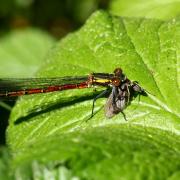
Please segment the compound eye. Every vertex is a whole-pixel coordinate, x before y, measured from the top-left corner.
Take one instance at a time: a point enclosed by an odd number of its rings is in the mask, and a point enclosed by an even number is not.
[[[120,84],[120,80],[115,78],[116,79],[112,79],[112,84],[115,86],[119,86]]]

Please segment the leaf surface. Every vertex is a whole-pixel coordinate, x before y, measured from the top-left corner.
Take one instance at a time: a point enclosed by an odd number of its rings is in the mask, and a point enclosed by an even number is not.
[[[121,0],[113,0],[110,2],[110,6],[109,8],[111,12],[115,15],[131,17],[141,17],[152,18],[156,18],[164,20],[168,19],[173,18],[180,15],[180,0],[157,0],[159,1],[153,0],[149,1],[145,0],[125,0],[127,1]]]
[[[11,179],[10,172],[10,167],[9,169],[10,165],[9,167],[10,163],[10,156],[7,148],[2,146],[0,146],[0,179],[5,179],[7,180]]]

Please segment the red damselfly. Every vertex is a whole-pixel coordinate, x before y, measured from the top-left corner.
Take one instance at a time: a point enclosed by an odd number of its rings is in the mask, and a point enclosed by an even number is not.
[[[105,106],[105,112],[106,116],[110,118],[119,112],[123,113],[123,109],[128,105],[132,97],[138,94],[147,95],[144,89],[140,87],[136,81],[131,81],[125,76],[120,68],[116,68],[113,74],[105,73],[92,73],[87,76],[80,76],[74,77],[66,76],[68,77],[45,78],[23,78],[19,79],[13,78],[0,78],[0,99],[9,99],[20,96],[41,93],[47,93],[56,91],[60,91],[74,89],[79,89],[88,88],[92,87],[99,86],[107,87],[107,89],[94,98],[93,102],[92,113],[92,117],[94,114],[94,107],[95,101],[99,98],[103,96],[107,93],[110,93],[110,95]]]

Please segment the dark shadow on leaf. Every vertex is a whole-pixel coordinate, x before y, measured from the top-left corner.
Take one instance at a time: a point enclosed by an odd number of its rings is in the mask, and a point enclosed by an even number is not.
[[[19,125],[18,124],[32,120],[32,118],[33,118],[40,115],[47,113],[51,111],[59,109],[73,105],[74,105],[74,104],[93,99],[95,97],[100,93],[101,93],[101,91],[97,91],[92,94],[85,95],[80,97],[75,98],[71,100],[68,99],[68,101],[61,102],[57,102],[53,104],[43,107],[34,108],[32,111],[30,111],[28,115],[21,117],[18,118],[14,123],[15,125]],[[43,109],[39,111],[39,110],[37,109],[41,108]]]

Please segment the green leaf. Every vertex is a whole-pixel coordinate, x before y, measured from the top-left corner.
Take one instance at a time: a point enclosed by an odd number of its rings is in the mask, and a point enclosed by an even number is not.
[[[0,39],[0,62],[1,66],[0,67],[0,77],[15,77],[13,76],[20,77],[32,77],[37,71],[42,64],[44,60],[46,54],[49,49],[52,45],[54,41],[54,39],[49,35],[42,31],[36,29],[28,28],[30,29],[19,30],[15,30],[7,34],[7,35]]]
[[[172,18],[180,15],[180,0],[159,0],[159,1],[135,0],[112,0],[110,4],[110,10],[113,14],[121,16],[136,17],[141,17],[154,18],[163,19],[163,20]]]
[[[147,177],[160,179],[175,178],[179,175],[178,168],[180,164],[179,123],[179,76],[178,72],[180,43],[179,38],[180,23],[179,19],[174,19],[166,22],[158,20],[141,18],[130,18],[114,17],[103,11],[99,11],[92,15],[83,27],[78,31],[69,35],[57,44],[47,57],[47,61],[39,72],[39,76],[50,77],[56,76],[79,75],[87,74],[93,72],[107,72],[111,73],[117,67],[121,67],[126,75],[132,80],[137,80],[141,86],[151,93],[148,97],[142,97],[139,103],[138,98],[133,100],[130,106],[128,106],[124,112],[127,116],[128,122],[126,122],[121,113],[110,119],[105,118],[103,109],[106,99],[102,98],[97,101],[95,108],[96,113],[94,117],[87,122],[85,121],[91,116],[92,99],[101,89],[94,93],[92,89],[72,90],[52,93],[27,96],[20,99],[11,113],[10,124],[7,133],[8,143],[14,155],[14,168],[19,172],[29,172],[28,176],[33,177],[36,172],[34,167],[38,167],[39,176],[58,177],[65,173],[65,177],[75,177],[93,179],[116,179],[121,176],[124,179],[147,179]]]
[[[122,179],[176,179],[180,174],[179,169],[179,153],[176,148],[180,146],[178,139],[179,137],[166,131],[164,131],[152,128],[141,128],[143,127],[128,124],[124,125],[119,125],[106,125],[92,128],[81,129],[56,136],[49,137],[36,143],[31,143],[21,152],[23,155],[17,157],[15,163],[18,168],[16,171],[20,174],[28,174],[32,179],[38,175],[39,179],[42,177],[50,177],[53,179],[61,179],[62,176],[67,178],[79,177],[79,179],[119,179],[118,176]],[[31,160],[33,156],[34,161]]]
[[[0,179],[4,179],[6,180],[11,179],[10,172],[10,156],[8,151],[6,147],[4,147],[0,146]]]

